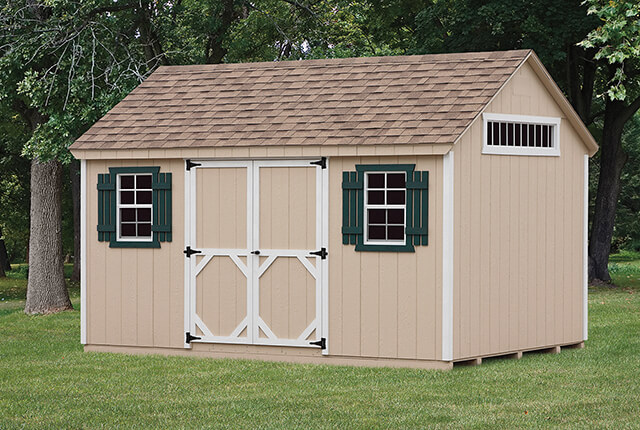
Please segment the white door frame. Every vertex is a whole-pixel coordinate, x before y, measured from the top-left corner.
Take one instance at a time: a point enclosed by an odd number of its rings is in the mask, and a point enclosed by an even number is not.
[[[310,344],[306,337],[315,330],[317,340],[326,339],[328,332],[328,260],[309,254],[310,250],[261,249],[259,243],[259,200],[260,192],[259,169],[266,167],[309,167],[311,162],[318,159],[302,159],[284,160],[237,160],[221,161],[207,160],[197,161],[198,165],[185,172],[185,250],[188,246],[201,252],[206,257],[196,265],[196,258],[185,258],[185,331],[195,335],[196,324],[206,336],[196,342],[238,343],[279,346],[318,347]],[[196,203],[196,168],[247,168],[247,249],[219,249],[199,248],[197,242],[195,201]],[[316,281],[316,317],[297,339],[278,339],[259,315],[259,279],[278,257],[297,258]],[[196,313],[196,276],[214,256],[226,256],[232,259],[236,265],[247,277],[247,315],[230,336],[214,336],[199,319]],[[328,249],[328,164],[324,158],[325,166],[316,166],[316,240],[317,250],[323,248]],[[259,328],[267,335],[267,339],[259,337]],[[247,337],[237,337],[246,328]],[[329,354],[326,342],[322,354]],[[190,348],[191,344],[185,339],[184,348]],[[239,257],[246,257],[247,265],[243,264]],[[309,258],[316,258],[316,265],[311,264]],[[268,258],[260,265],[260,257]],[[251,254],[256,250],[260,250],[260,255]]]

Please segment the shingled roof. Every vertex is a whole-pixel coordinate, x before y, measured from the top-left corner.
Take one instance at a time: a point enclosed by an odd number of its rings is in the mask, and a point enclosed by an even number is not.
[[[453,143],[527,57],[530,50],[513,51],[276,62],[160,67],[74,143],[72,149],[223,147],[268,145],[352,145]]]

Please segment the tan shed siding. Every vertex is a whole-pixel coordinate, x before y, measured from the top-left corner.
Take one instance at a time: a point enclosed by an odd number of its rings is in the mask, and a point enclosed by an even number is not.
[[[550,345],[582,341],[582,305],[583,159],[587,151],[576,133],[529,66],[525,64],[490,104],[485,112],[561,117],[561,157],[482,155],[483,124],[480,117],[455,145],[454,253],[454,360]]]
[[[94,345],[127,345],[163,347],[181,347],[183,343],[183,302],[184,290],[183,259],[184,239],[183,218],[184,162],[180,160],[89,160],[87,166],[87,343]],[[99,242],[97,232],[97,174],[108,173],[109,167],[127,167],[131,166],[160,166],[160,172],[172,172],[173,212],[172,216],[173,232],[173,242],[161,242],[161,249],[109,248],[108,242]]]
[[[441,359],[442,309],[442,193],[441,188],[442,156],[425,157],[357,157],[331,158],[329,165],[330,190],[329,205],[329,351],[331,355],[416,359]],[[416,164],[416,170],[429,170],[429,246],[416,246],[416,253],[368,252],[355,252],[354,245],[343,245],[341,232],[342,222],[342,193],[341,184],[343,171],[355,171],[355,164],[397,164],[402,163]]]

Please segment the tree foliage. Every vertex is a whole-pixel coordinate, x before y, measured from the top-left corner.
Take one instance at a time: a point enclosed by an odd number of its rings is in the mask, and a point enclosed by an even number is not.
[[[590,32],[584,40],[579,43],[581,47],[598,49],[594,57],[597,60],[605,60],[611,65],[615,65],[615,71],[607,89],[608,96],[613,100],[625,100],[627,96],[627,85],[638,86],[637,76],[640,58],[640,3],[633,1],[618,0],[618,1],[587,0],[583,3],[590,5],[587,14],[597,16],[601,22],[600,26]]]

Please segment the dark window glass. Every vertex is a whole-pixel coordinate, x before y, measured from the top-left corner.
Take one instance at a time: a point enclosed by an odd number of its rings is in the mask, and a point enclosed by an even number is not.
[[[387,213],[388,221],[389,224],[403,224],[404,222],[404,210],[400,209],[389,209]]]
[[[140,221],[147,221],[147,222],[151,221],[151,209],[149,208],[139,208],[141,209],[137,209],[137,220]]]
[[[541,140],[542,134],[542,126],[540,125],[536,125],[536,147],[541,147],[542,145],[542,138]]]
[[[369,191],[368,194],[368,204],[384,204],[384,191]]]
[[[386,210],[384,209],[372,209],[368,210],[368,222],[371,224],[385,224],[386,220]]]
[[[549,128],[551,127],[544,125],[546,126],[542,126],[542,146],[545,147],[549,147]]]
[[[121,223],[121,236],[124,237],[135,237],[136,235],[136,223],[130,224]]]
[[[531,147],[535,147],[535,127],[532,125],[528,125],[528,146]]]
[[[136,188],[139,189],[151,189],[152,187],[152,176],[150,175],[140,175],[136,177]]]
[[[522,125],[520,124],[515,124],[515,146],[522,146],[522,141],[521,137],[522,131]]]
[[[405,192],[403,191],[387,191],[387,204],[404,204],[405,202]]]
[[[387,177],[387,188],[405,188],[406,184],[405,183],[405,174],[403,173],[394,173],[392,174],[388,174]]]
[[[385,175],[381,173],[379,174],[368,174],[368,187],[371,188],[384,188],[384,179]]]
[[[368,238],[372,240],[384,240],[386,239],[385,234],[385,226],[369,226]]]
[[[133,189],[134,187],[134,176],[132,175],[121,175],[120,178],[120,185],[121,189]]]
[[[388,229],[388,233],[387,238],[390,240],[400,240],[404,239],[404,227],[402,226],[389,226]]]
[[[120,213],[121,219],[121,221],[126,222],[135,222],[136,220],[136,210],[132,208],[123,208]]]
[[[138,236],[141,237],[147,237],[151,235],[151,224],[144,223],[142,224],[138,224]]]
[[[120,203],[123,204],[134,204],[134,192],[132,191],[122,191],[120,194]]]
[[[507,139],[506,139],[508,147],[509,146],[514,146],[514,125],[513,123],[509,123],[507,129]]]
[[[507,123],[500,123],[500,137],[499,144],[505,146],[503,145],[507,145]]]
[[[499,145],[499,137],[500,127],[500,123],[496,122],[493,123],[493,139],[492,144],[497,145]]]
[[[136,203],[139,204],[151,204],[152,202],[152,192],[150,191],[138,191],[136,192],[137,196],[136,195],[137,199]]]

